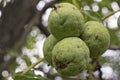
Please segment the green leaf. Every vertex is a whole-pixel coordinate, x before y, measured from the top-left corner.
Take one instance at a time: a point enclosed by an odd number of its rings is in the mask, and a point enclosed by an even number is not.
[[[101,66],[102,65],[110,60],[109,59],[108,57],[104,57],[100,56],[99,58],[99,62]]]
[[[67,2],[72,3],[72,0],[60,0],[57,2],[61,2],[59,3],[63,2]]]
[[[84,7],[86,5],[92,6],[90,5],[94,3],[94,0],[77,0],[78,3],[80,7]]]
[[[98,3],[99,7],[102,9],[104,7],[108,8],[109,11],[113,11],[112,6],[111,8],[111,3],[114,1],[110,0],[102,0],[102,1]]]
[[[83,8],[85,5],[91,5],[94,2],[93,0],[59,0],[59,3],[61,3],[61,2],[68,2],[68,3],[71,3],[73,4],[79,8]],[[79,6],[79,7],[78,7]]]
[[[41,78],[40,74],[39,76],[34,75],[34,72],[30,72],[26,74],[24,74],[21,72],[17,73],[16,73],[14,77],[14,80],[40,80]]]
[[[101,16],[99,15],[100,14],[91,10],[83,10],[82,12],[84,16],[85,20],[86,23],[88,21],[91,20],[102,22]]]
[[[30,71],[28,72],[25,74],[24,74],[21,72],[15,74],[13,78],[15,79],[13,80],[51,80],[45,77],[43,77],[39,75],[35,75],[34,71]]]
[[[29,49],[33,49],[34,45],[35,44],[37,40],[36,41],[36,37],[28,36],[27,39],[25,46],[26,47]]]
[[[15,70],[18,65],[16,62],[13,62],[13,63],[9,65],[9,70],[11,73],[9,74],[13,75],[15,71]]]
[[[77,0],[72,0],[72,2],[77,8],[81,8],[80,7],[78,3]]]
[[[28,56],[27,55],[23,55],[22,57],[25,61],[28,67],[29,66],[32,64]]]
[[[108,29],[110,34],[111,39],[110,40],[110,45],[120,45],[120,39],[119,35],[120,31],[119,29]]]

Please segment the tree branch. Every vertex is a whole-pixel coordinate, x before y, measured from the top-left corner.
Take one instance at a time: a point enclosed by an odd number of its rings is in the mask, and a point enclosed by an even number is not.
[[[14,0],[14,2],[12,3],[8,3],[7,6],[1,9],[2,13],[2,17],[0,19],[0,53],[4,53],[4,49],[7,49],[13,47],[14,44],[18,41],[19,41],[20,38],[23,38],[20,41],[19,47],[17,47],[16,51],[20,50],[17,48],[21,48],[21,47],[23,44],[26,38],[25,38],[29,32],[31,30],[29,29],[24,29],[24,27],[27,23],[30,29],[32,25],[33,25],[35,21],[32,21],[35,20],[33,18],[36,11],[36,4],[40,1],[38,0]],[[2,56],[1,54],[0,55],[2,57],[0,62],[0,79],[2,79],[2,74],[1,76],[2,71],[6,69],[7,71],[9,66],[9,65],[13,63],[14,62],[16,58],[12,56],[9,61],[4,62],[4,57],[6,54]],[[32,19],[33,19],[34,20],[30,20]]]
[[[120,11],[120,8],[119,10],[112,12],[103,17],[102,18],[103,21],[109,17]]]
[[[39,15],[37,11],[34,17],[33,15],[33,17],[29,23],[25,26],[25,30],[21,37],[21,39],[19,41],[18,46],[16,51],[19,51],[17,52],[21,51],[22,48],[26,41],[27,36],[31,30],[33,26],[37,23]]]
[[[108,48],[111,50],[120,50],[120,46],[114,45],[112,45]]]
[[[40,0],[14,0],[14,1],[12,4],[11,2],[6,5],[8,6],[5,6],[2,10],[2,15],[0,19],[0,48],[3,49],[7,49],[13,47],[14,44],[18,41],[19,41],[20,38],[24,31],[24,26],[30,22],[34,15],[36,11],[36,6],[39,1]]]
[[[48,8],[53,6],[53,5],[59,1],[60,0],[53,0],[55,1],[51,1],[51,2],[46,4],[42,10],[40,11],[39,24],[38,22],[37,26],[46,36],[50,36],[48,35],[50,34],[46,27],[43,26],[42,21],[42,17],[45,12]]]
[[[23,74],[25,74],[34,67],[39,63],[43,61],[44,59],[45,58],[41,58],[39,59],[38,60],[38,61],[32,64],[27,68],[23,71]]]

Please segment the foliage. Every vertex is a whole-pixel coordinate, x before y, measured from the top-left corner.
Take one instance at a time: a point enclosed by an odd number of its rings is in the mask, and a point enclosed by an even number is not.
[[[21,72],[15,74],[14,76],[14,80],[51,80],[49,79],[48,79],[39,75],[34,75],[36,74],[32,71],[27,72],[26,74],[24,74]]]

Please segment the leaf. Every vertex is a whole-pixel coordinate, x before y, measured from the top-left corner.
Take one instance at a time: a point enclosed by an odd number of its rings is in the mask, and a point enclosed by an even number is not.
[[[9,70],[11,73],[11,75],[13,75],[15,71],[15,70],[18,65],[16,62],[13,62],[13,63],[9,65]]]
[[[61,2],[59,3],[63,2],[67,2],[72,3],[72,0],[60,0],[57,2]]]
[[[27,55],[23,55],[22,57],[25,61],[28,67],[29,66],[32,64],[28,56]]]
[[[25,46],[26,47],[29,49],[33,49],[34,45],[35,44],[37,40],[36,41],[36,37],[28,36]]]
[[[111,39],[110,40],[110,45],[120,45],[120,38],[118,33],[120,33],[120,30],[118,29],[113,30],[115,29],[108,29],[110,34]]]
[[[85,20],[86,23],[88,21],[91,20],[102,22],[101,16],[99,15],[100,14],[91,10],[83,10],[82,12],[84,16]]]
[[[15,79],[13,80],[50,80],[50,79],[43,77],[39,75],[35,75],[34,72],[35,71],[29,71],[28,73],[24,74],[21,72],[15,74],[13,78]]]
[[[77,0],[72,0],[72,2],[77,8],[81,8],[80,7],[78,3]]]
[[[111,6],[112,0],[111,1],[109,0],[102,0],[102,1],[98,3],[99,6],[102,10],[103,7],[107,7],[109,11],[113,11],[112,7]]]
[[[101,56],[100,55],[99,60],[100,65],[105,65],[103,64],[109,61],[109,59],[110,58]]]
[[[66,2],[71,3],[78,7],[79,5],[79,8],[81,8],[85,6],[86,5],[90,5],[95,1],[91,0],[83,0],[85,1],[81,0],[59,0],[59,3],[64,2]],[[77,5],[76,5],[76,4],[77,4]]]
[[[79,6],[84,7],[85,5],[89,5],[89,6],[94,3],[94,0],[75,0],[78,2]]]
[[[14,80],[40,80],[41,78],[40,74],[39,76],[34,75],[34,73],[30,73],[24,74],[21,72],[17,73],[16,73],[14,77]]]

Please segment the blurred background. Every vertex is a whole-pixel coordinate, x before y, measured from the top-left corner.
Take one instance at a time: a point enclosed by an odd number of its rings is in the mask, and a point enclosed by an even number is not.
[[[93,74],[95,79],[93,80],[119,80],[120,78],[120,20],[118,19],[120,15],[120,0],[0,0],[0,80],[14,80],[13,77],[17,72],[20,72],[24,70],[29,66],[34,63],[40,58],[44,58],[42,47],[45,40],[49,35],[50,34],[48,30],[47,29],[48,23],[47,25],[48,17],[49,15],[53,5],[57,3],[64,2],[68,2],[73,4],[80,9],[85,18],[85,22],[92,20],[98,21],[103,23],[105,27],[107,27],[109,31],[111,38],[111,42],[109,48],[101,57],[99,62],[101,66],[100,68],[93,71]],[[40,63],[31,70],[31,72],[33,76],[40,75],[39,79],[35,79],[31,78],[31,80],[86,80],[87,72],[88,71],[85,71],[79,75],[77,76],[71,77],[67,77],[59,75],[54,68],[49,65],[46,61],[43,61]],[[22,75],[20,80],[23,80],[22,77],[26,77]],[[101,78],[98,77],[101,72]],[[28,79],[23,79],[26,80]]]

